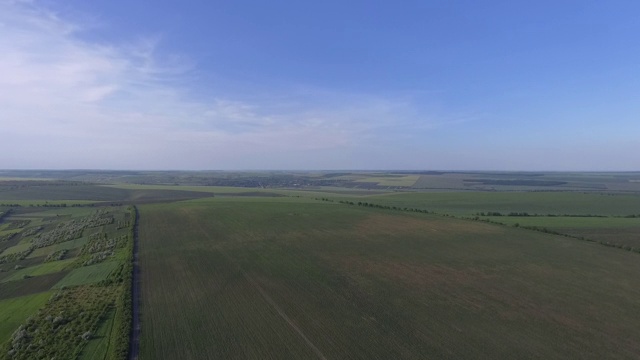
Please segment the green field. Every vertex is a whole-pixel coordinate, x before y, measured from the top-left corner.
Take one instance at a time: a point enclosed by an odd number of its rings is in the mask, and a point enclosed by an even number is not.
[[[567,192],[445,192],[441,193],[396,193],[368,196],[366,200],[358,199],[353,201],[367,201],[372,203],[392,206],[424,209],[441,213],[460,215],[472,215],[482,212],[499,212],[503,213],[516,212],[527,212],[531,214],[582,215],[594,214],[612,216],[622,216],[634,214],[640,214],[640,194],[619,194],[615,195],[595,193]]]
[[[571,359],[636,358],[640,351],[640,315],[637,304],[640,294],[640,223],[640,210],[640,173],[415,172],[405,171],[229,172],[71,171],[6,171],[0,182],[0,212],[11,211],[0,219],[0,236],[19,231],[13,239],[0,241],[0,318],[0,359],[182,359]],[[131,288],[141,292],[140,353],[129,354],[130,318],[134,310]],[[138,219],[140,278],[131,282],[134,223]],[[27,333],[16,340],[9,337],[21,324]],[[24,252],[40,241],[43,247]],[[533,216],[505,216],[523,212]]]
[[[298,199],[242,199],[216,199],[141,207],[140,236],[143,299],[141,359],[275,358],[409,358],[543,358],[547,359],[586,358],[632,358],[640,352],[637,303],[640,292],[640,264],[637,254],[582,241],[515,228],[421,214],[404,213]]]
[[[406,176],[398,175],[388,175],[386,176],[374,176],[368,177],[361,179],[355,180],[358,182],[368,182],[375,183],[381,186],[398,187],[409,187],[413,186],[420,177],[419,175],[404,175]]]
[[[1,251],[0,255],[8,255],[13,254],[27,250],[31,247],[31,244],[27,242],[22,242],[20,243],[8,248],[2,252]]]
[[[44,292],[38,294],[18,297],[2,300],[0,300],[0,343],[2,343],[9,339],[10,335],[17,329],[22,322],[40,308],[43,307],[52,294],[49,292]]]
[[[595,217],[539,217],[500,216],[496,217],[482,217],[482,218],[512,226],[519,225],[517,226],[532,227],[546,229],[560,233],[606,243],[624,246],[629,246],[640,250],[640,218]]]
[[[101,263],[94,265],[81,267],[73,270],[52,288],[57,289],[64,287],[82,285],[94,283],[104,280],[116,269],[120,266],[120,263],[115,261],[110,261],[108,262]]]
[[[20,187],[13,187],[0,191],[0,204],[20,204],[24,206],[33,205],[84,204],[94,202],[138,202],[138,203],[176,200],[210,196],[207,192],[168,190],[128,189],[91,184],[79,183],[66,184],[58,182],[50,183],[46,181],[37,181],[32,184]]]
[[[103,360],[108,358],[110,338],[113,328],[115,317],[115,310],[111,309],[103,317],[97,330],[85,347],[78,358],[80,360]]]
[[[28,267],[14,271],[12,275],[8,277],[1,280],[1,282],[5,282],[22,280],[26,277],[34,277],[62,271],[69,267],[76,259],[66,259],[68,260],[54,261],[38,265]]]
[[[43,201],[48,206],[13,206],[10,214],[1,220],[14,225],[19,233],[14,239],[2,241],[8,247],[0,256],[0,359],[22,360],[43,359],[77,359],[81,354],[85,358],[117,360],[126,358],[129,345],[131,263],[135,217],[135,209],[118,206],[82,207],[68,207],[53,206]],[[32,230],[43,227],[38,234]],[[27,224],[26,219],[30,220],[29,226],[17,226]],[[28,253],[35,246],[42,246]],[[58,183],[57,189],[65,188]]]

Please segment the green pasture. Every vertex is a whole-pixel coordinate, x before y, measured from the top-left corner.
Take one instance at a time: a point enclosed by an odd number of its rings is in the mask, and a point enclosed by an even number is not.
[[[64,287],[83,285],[95,283],[104,280],[116,269],[122,264],[116,261],[106,261],[93,265],[80,267],[72,270],[68,275],[53,286],[54,289],[58,289]]]
[[[31,247],[31,243],[24,241],[26,242],[21,242],[13,246],[8,248],[0,254],[1,255],[8,255],[20,252],[27,250]]]
[[[6,226],[4,226],[4,231],[0,226],[0,236],[8,235],[12,233],[17,233],[21,230],[19,229],[6,229]]]
[[[26,319],[46,304],[51,295],[51,292],[43,292],[43,293],[0,300],[0,344],[8,340],[12,334],[23,322]]]
[[[36,277],[42,275],[58,272],[62,271],[69,267],[76,259],[65,259],[67,260],[54,261],[32,266],[17,270],[15,270],[11,276],[2,279],[0,282],[20,281],[27,277]]]

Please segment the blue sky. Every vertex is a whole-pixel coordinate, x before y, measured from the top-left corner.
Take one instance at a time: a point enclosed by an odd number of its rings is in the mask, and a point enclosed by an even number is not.
[[[198,1],[0,1],[0,124],[5,136],[0,144],[0,168],[196,169],[422,169],[479,170],[640,170],[640,42],[639,1],[384,1],[244,1],[222,2]]]

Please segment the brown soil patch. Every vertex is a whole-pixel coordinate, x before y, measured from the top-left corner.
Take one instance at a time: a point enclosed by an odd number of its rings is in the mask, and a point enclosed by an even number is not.
[[[4,283],[0,283],[0,299],[3,299],[22,296],[47,291],[54,285],[68,274],[70,271],[63,271],[25,279],[17,281],[13,281]]]
[[[441,232],[444,233],[470,233],[479,234],[496,233],[500,232],[499,227],[476,222],[452,219],[438,218],[421,218],[403,215],[396,215],[376,214],[368,217],[355,225],[355,230],[364,235],[372,235],[410,233],[424,232],[434,234]]]
[[[439,264],[414,264],[403,262],[390,262],[370,260],[357,257],[343,257],[340,261],[343,268],[347,269],[349,273],[359,273],[384,278],[407,285],[414,288],[426,288],[445,284],[450,285],[458,285],[473,284],[480,280],[486,280],[491,278],[491,276],[476,269],[459,269]]]

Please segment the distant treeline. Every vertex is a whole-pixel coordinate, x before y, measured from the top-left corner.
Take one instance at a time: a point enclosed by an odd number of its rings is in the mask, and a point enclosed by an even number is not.
[[[464,182],[474,183],[478,183],[484,185],[491,185],[514,186],[560,186],[568,184],[564,181],[544,180],[515,179],[465,179]]]
[[[65,204],[67,203],[53,204],[46,203],[44,204],[31,204],[27,205],[17,204],[7,204],[1,203],[0,207],[45,207],[55,208],[74,207],[94,207],[95,205],[94,203],[80,204]],[[117,206],[112,204],[111,204],[111,206]]]
[[[497,217],[501,216],[516,217],[587,217],[604,218],[611,217],[605,215],[587,214],[539,214],[535,213],[531,214],[526,212],[514,212],[504,213],[493,211],[491,212],[480,212],[475,214],[475,216],[488,216]],[[640,218],[640,214],[632,214],[628,215],[610,216],[612,217],[625,218]]]
[[[403,211],[410,212],[426,213],[430,213],[428,210],[412,208],[404,207],[400,207],[384,205],[376,204],[365,202],[357,202],[357,203],[350,201],[338,201],[341,203],[349,205],[353,205],[367,207],[389,210]]]
[[[345,201],[342,200],[337,202],[343,204],[354,206],[359,206],[375,208],[387,210],[404,211],[408,212],[427,213],[431,213],[430,211],[422,209],[404,207],[400,207],[384,205],[377,204],[365,202],[361,202]],[[335,202],[334,200],[327,198],[315,198],[315,200],[331,202]]]
[[[31,187],[40,187],[63,186],[74,186],[85,185],[88,183],[79,181],[61,180],[0,180],[0,188],[19,189]]]

